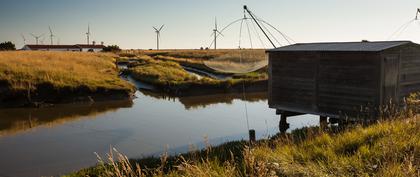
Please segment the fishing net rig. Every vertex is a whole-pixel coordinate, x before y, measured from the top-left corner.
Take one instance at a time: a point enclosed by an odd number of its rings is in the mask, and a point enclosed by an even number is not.
[[[225,56],[223,55],[203,62],[205,65],[212,69],[223,73],[238,74],[243,74],[253,72],[265,67],[268,65],[268,61],[264,56],[260,56],[248,49],[254,49],[256,45],[255,39],[257,39],[263,49],[272,48],[270,47],[276,48],[280,46],[289,45],[296,42],[294,40],[265,20],[255,15],[245,4],[243,7],[243,17],[233,21],[220,30],[217,30],[217,23],[213,35],[214,38],[208,48],[215,46],[216,41],[220,36],[224,37],[223,33],[232,27],[236,24],[239,24],[239,32],[238,47],[235,54]],[[248,42],[249,45],[246,48],[244,42]],[[279,39],[276,35],[281,37]],[[246,36],[248,40],[245,39]]]
[[[420,8],[417,8],[416,12],[416,16],[412,19],[402,25],[393,33],[386,39],[389,40],[390,40],[398,38],[405,32],[406,32],[408,28],[414,24],[420,25]]]
[[[245,5],[243,7],[243,17],[232,22],[227,25],[219,32],[217,28],[217,22],[213,31],[214,39],[209,46],[210,49],[212,45],[216,46],[216,41],[219,36],[223,36],[223,32],[236,24],[240,23],[239,34],[238,48],[233,55],[217,57],[203,62],[208,67],[219,72],[233,74],[244,74],[256,71],[265,67],[268,65],[268,59],[264,56],[255,55],[254,51],[248,49],[254,49],[255,43],[252,37],[254,34],[263,47],[263,49],[267,49],[267,45],[264,43],[264,39],[274,48],[276,48],[285,45],[283,44],[290,45],[296,42],[284,33],[266,21],[256,15]],[[255,137],[255,131],[250,128],[248,109],[246,102],[246,86],[244,80],[242,83],[242,94],[244,102],[244,109],[247,129],[250,135],[250,146],[253,139]],[[244,41],[243,37],[248,37],[249,43],[249,48],[244,48]],[[276,33],[280,36],[282,40],[276,39]],[[248,36],[244,35],[248,34]]]
[[[245,5],[243,8],[243,17],[232,22],[227,25],[221,30],[217,30],[217,21],[216,24],[216,28],[213,34],[214,39],[208,47],[216,46],[217,37],[224,36],[223,33],[235,25],[240,23],[239,30],[238,49],[230,55],[224,55],[208,60],[204,61],[204,64],[211,69],[224,73],[237,74],[243,74],[253,72],[265,67],[268,65],[268,61],[264,56],[260,56],[251,50],[257,46],[253,39],[257,39],[261,45],[262,49],[272,48],[270,47],[276,48],[285,44],[289,45],[296,42],[294,40],[278,29],[271,24],[256,15]],[[244,42],[248,42],[249,45],[246,48]],[[280,36],[281,41],[277,36]],[[248,40],[245,39],[246,36]]]

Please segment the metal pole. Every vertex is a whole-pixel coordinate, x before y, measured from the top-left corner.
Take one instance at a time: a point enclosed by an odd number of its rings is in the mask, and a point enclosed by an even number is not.
[[[216,34],[217,36],[217,32],[215,29],[214,32],[214,48],[216,51],[217,47],[217,37]]]
[[[157,32],[157,50],[159,50],[159,32]]]
[[[254,21],[258,26],[263,33],[272,45],[275,49],[276,48],[275,44],[273,42],[266,33],[260,25],[253,15],[248,9],[246,5],[244,5],[244,10],[246,10],[250,16],[251,16]]]

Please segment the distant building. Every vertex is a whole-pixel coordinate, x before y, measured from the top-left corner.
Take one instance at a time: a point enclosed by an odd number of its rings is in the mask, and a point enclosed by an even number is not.
[[[97,45],[78,44],[74,45],[26,45],[21,49],[23,50],[42,51],[71,51],[90,52],[98,52],[102,51],[105,47],[104,45]]]

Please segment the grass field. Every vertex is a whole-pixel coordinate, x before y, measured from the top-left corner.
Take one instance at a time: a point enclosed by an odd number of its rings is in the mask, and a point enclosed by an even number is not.
[[[159,158],[149,158],[138,160],[129,160],[116,150],[112,150],[112,154],[104,160],[100,159],[99,166],[80,171],[69,176],[192,176],[204,177],[211,176],[318,176],[379,176],[384,177],[407,176],[418,176],[420,172],[420,124],[418,116],[414,116],[384,121],[368,126],[354,126],[344,131],[324,130],[317,128],[308,128],[297,130],[287,135],[258,142],[249,149],[246,142],[230,142],[217,147],[208,147],[204,150],[189,153],[174,157],[164,155]]]
[[[227,89],[243,82],[250,84],[268,79],[266,74],[251,73],[242,75],[234,75],[232,79],[226,80],[219,80],[207,77],[198,78],[192,75],[182,68],[180,64],[174,59],[167,59],[163,60],[160,58],[156,59],[149,56],[142,56],[137,58],[137,62],[130,65],[129,72],[134,79],[149,83],[159,87],[163,90],[169,92],[174,92],[185,91],[190,89],[199,87],[204,88]]]
[[[17,51],[15,52],[0,52],[0,83],[1,91],[3,91],[2,96],[11,92],[19,94],[24,92],[29,94],[36,95],[41,86],[50,88],[58,92],[61,90],[73,91],[80,90],[85,90],[93,93],[99,90],[104,91],[108,90],[111,91],[132,92],[134,88],[132,85],[122,80],[118,77],[118,73],[113,56],[109,54],[100,54],[73,52],[55,52]]]
[[[265,50],[161,50],[157,51],[139,50],[136,51],[127,51],[120,53],[119,61],[123,62],[129,59],[134,59],[138,62],[131,65],[129,72],[135,79],[156,85],[166,92],[176,93],[183,92],[196,88],[219,90],[222,91],[237,86],[243,82],[249,85],[259,85],[254,88],[261,87],[268,78],[267,67],[262,66],[255,71],[243,73],[239,72],[224,72],[224,69],[228,68],[232,70],[243,69],[240,67],[249,67],[245,64],[234,64],[240,57],[244,62],[257,60],[260,63],[266,63]],[[207,77],[197,78],[187,71],[182,67],[188,67],[215,74],[220,75],[230,76],[231,79],[223,80]],[[216,67],[212,69],[212,66],[224,66],[220,70]]]

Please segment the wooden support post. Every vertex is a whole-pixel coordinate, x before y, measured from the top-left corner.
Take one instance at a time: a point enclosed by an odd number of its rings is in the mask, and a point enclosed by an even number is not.
[[[249,140],[251,143],[255,143],[256,141],[256,131],[252,129],[250,130],[249,131]]]
[[[285,134],[288,128],[289,128],[289,124],[287,122],[287,114],[284,112],[285,113],[281,114],[279,125],[279,129],[281,134]]]
[[[323,131],[324,130],[328,127],[328,117],[324,116],[320,116],[320,127]]]

